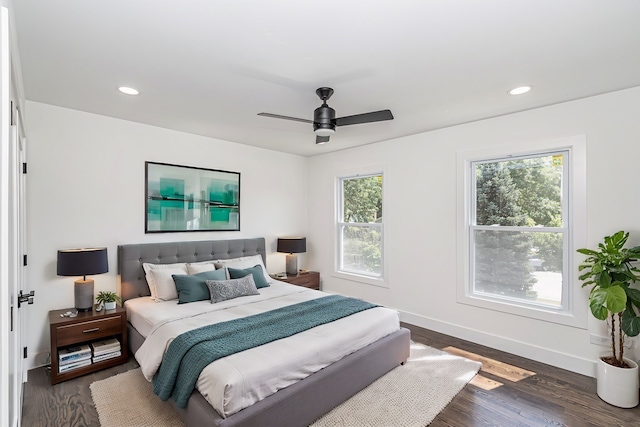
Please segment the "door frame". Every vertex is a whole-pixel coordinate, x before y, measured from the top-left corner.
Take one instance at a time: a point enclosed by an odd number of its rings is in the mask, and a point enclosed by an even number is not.
[[[13,317],[13,338],[14,360],[13,393],[15,405],[14,421],[16,426],[20,426],[22,418],[23,385],[27,380],[27,374],[25,360],[26,355],[22,350],[27,348],[28,335],[23,332],[27,329],[27,311],[28,303],[18,304],[17,300],[20,293],[27,294],[26,279],[26,267],[23,256],[27,253],[26,248],[26,175],[23,171],[23,165],[26,161],[26,142],[21,112],[15,101],[15,90],[12,97],[13,121],[10,138],[11,170],[11,177],[12,181],[10,185],[12,217],[10,228],[16,231],[12,234],[12,247],[10,251],[10,265],[13,270],[10,279],[10,285],[14,304]]]
[[[26,279],[26,268],[23,264],[23,256],[25,252],[26,212],[24,204],[26,187],[22,166],[25,156],[25,130],[20,115],[19,101],[22,97],[19,60],[15,41],[15,29],[11,27],[10,12],[6,6],[0,6],[0,425],[14,427],[21,425],[23,385],[25,379],[23,350],[27,338],[23,332],[26,324],[27,318],[25,310],[19,310],[18,299],[19,292],[25,289]]]
[[[10,139],[10,75],[9,10],[3,5],[0,9],[0,425],[15,426],[15,415],[16,407],[13,376],[14,363],[12,326],[15,303],[11,294],[10,279],[10,236],[9,232],[10,212],[10,157],[9,153]]]

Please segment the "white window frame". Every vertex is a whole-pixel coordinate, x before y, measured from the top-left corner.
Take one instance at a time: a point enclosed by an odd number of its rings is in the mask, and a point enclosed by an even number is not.
[[[388,221],[388,174],[386,167],[378,165],[369,167],[344,171],[338,174],[335,178],[335,217],[334,222],[335,226],[334,237],[334,268],[331,276],[338,278],[380,287],[388,288],[388,263],[387,258],[388,226],[384,223]],[[380,276],[368,275],[358,272],[342,269],[342,243],[341,226],[351,224],[343,222],[343,190],[342,183],[344,179],[363,178],[382,175],[382,223],[376,225],[380,230],[382,238],[381,259],[381,272]],[[367,226],[370,224],[363,224],[357,223],[352,225],[362,225]]]
[[[586,137],[581,135],[546,141],[539,141],[529,144],[526,148],[498,147],[457,153],[457,217],[458,240],[457,302],[483,308],[565,325],[586,329],[588,308],[587,296],[578,279],[577,268],[579,258],[575,248],[586,247]],[[473,229],[488,228],[474,225],[475,213],[475,174],[474,163],[498,161],[510,158],[532,157],[555,152],[566,152],[564,178],[565,182],[563,198],[563,276],[562,307],[558,308],[539,304],[531,304],[521,299],[500,297],[473,291],[473,274],[474,246],[472,240]],[[518,231],[544,231],[544,227],[512,227]],[[503,226],[499,230],[512,231],[511,227]]]

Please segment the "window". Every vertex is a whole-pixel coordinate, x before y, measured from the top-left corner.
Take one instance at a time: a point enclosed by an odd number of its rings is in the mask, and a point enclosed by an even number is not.
[[[507,154],[498,150],[483,156],[463,156],[458,166],[464,168],[464,219],[461,225],[465,243],[462,249],[464,270],[458,289],[459,301],[493,309],[584,327],[581,313],[576,319],[576,302],[573,296],[577,287],[573,252],[579,238],[584,239],[584,220],[576,220],[575,211],[584,212],[584,188],[586,180],[586,171],[584,167],[584,146],[577,149],[571,145],[522,154]]]
[[[361,175],[338,178],[337,241],[337,272],[362,278],[373,279],[374,282],[382,279],[384,271],[383,251],[383,172],[365,175]]]
[[[544,305],[559,309],[566,300],[563,290],[564,256],[567,252],[564,244],[567,230],[563,215],[566,210],[566,180],[563,180],[567,151],[523,157],[472,162],[472,194],[474,207],[469,229],[472,253],[471,266],[473,293],[523,303]]]

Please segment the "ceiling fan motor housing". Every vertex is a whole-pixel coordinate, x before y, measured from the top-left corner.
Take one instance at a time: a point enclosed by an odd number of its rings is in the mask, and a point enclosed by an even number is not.
[[[315,133],[319,135],[327,135],[335,132],[335,110],[327,105],[326,103],[314,110],[314,121],[313,125]]]

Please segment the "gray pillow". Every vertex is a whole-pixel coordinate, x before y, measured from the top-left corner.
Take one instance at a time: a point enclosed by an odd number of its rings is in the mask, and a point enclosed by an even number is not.
[[[211,303],[215,303],[243,296],[255,295],[259,295],[252,275],[250,274],[240,278],[227,280],[206,280],[206,284],[209,289],[211,297]]]

